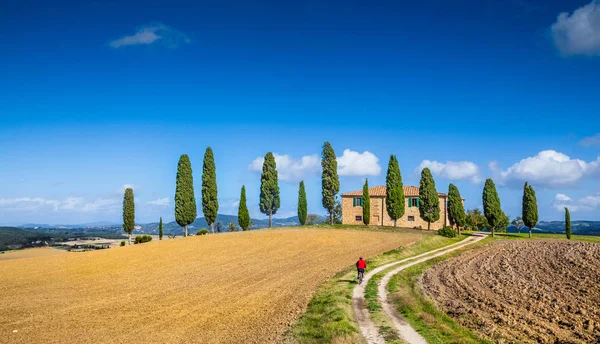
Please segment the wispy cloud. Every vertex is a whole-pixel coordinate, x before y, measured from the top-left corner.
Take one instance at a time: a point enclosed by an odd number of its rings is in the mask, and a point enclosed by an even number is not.
[[[600,195],[594,195],[586,196],[582,198],[575,200],[564,194],[557,194],[553,205],[556,210],[563,211],[566,206],[572,212],[579,212],[577,211],[586,212],[597,211],[600,207]]]
[[[600,133],[590,137],[586,137],[584,138],[579,142],[581,146],[587,147],[592,146],[600,145]]]
[[[108,44],[114,48],[118,48],[126,46],[158,44],[171,48],[177,47],[183,44],[187,44],[191,42],[188,36],[182,32],[161,23],[157,23],[153,24],[147,25],[138,28],[135,34],[122,37],[112,41]]]
[[[319,159],[317,155],[304,156],[299,159],[294,159],[288,155],[280,155],[274,152],[274,156],[278,173],[278,178],[283,181],[297,182],[303,179],[309,174],[318,172],[320,167]],[[247,167],[251,171],[261,172],[264,161],[264,157],[258,157]]]
[[[81,212],[112,212],[120,209],[120,202],[117,198],[109,199],[99,198],[93,201],[88,201],[81,197],[68,197],[63,200],[46,199],[39,197],[32,198],[30,197],[23,197],[19,198],[5,199],[7,198],[0,199],[0,209],[8,211],[34,212],[44,210]]]
[[[163,198],[161,198],[151,201],[147,202],[148,205],[161,206],[168,206],[170,203],[170,199],[167,197]]]
[[[565,12],[559,14],[556,22],[552,25],[550,29],[555,46],[563,56],[577,55],[600,56],[600,2],[593,0],[592,2],[575,10],[572,14]]]
[[[434,161],[424,160],[415,171],[415,173],[419,173],[426,167],[430,169],[433,174],[449,180],[466,180],[473,184],[478,184],[482,181],[480,169],[475,163],[468,161],[448,161],[445,163]]]

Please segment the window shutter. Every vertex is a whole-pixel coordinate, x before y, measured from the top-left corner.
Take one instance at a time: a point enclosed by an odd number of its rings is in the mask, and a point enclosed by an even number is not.
[[[356,198],[353,198],[353,207],[357,206],[356,205]]]
[[[420,207],[420,198],[417,198],[417,207]]]
[[[409,197],[408,200],[408,207],[411,207],[412,205],[412,198]]]

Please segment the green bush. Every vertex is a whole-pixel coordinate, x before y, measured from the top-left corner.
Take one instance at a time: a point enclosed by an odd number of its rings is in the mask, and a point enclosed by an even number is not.
[[[209,231],[208,230],[203,228],[204,229],[199,230],[196,234],[197,235],[205,235],[209,233]]]
[[[152,238],[150,235],[140,235],[142,236],[137,236],[136,235],[134,244],[138,244],[142,243],[149,242],[153,239]]]
[[[124,240],[123,239],[120,243],[120,246],[125,246],[126,245],[126,241]]]
[[[450,227],[448,226],[447,226],[437,232],[439,233],[438,234],[446,237],[453,238],[457,236],[457,232]]]

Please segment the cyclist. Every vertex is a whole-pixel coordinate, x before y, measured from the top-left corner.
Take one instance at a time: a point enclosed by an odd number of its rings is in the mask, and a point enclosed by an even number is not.
[[[358,273],[358,279],[361,280],[364,275],[364,272],[367,266],[366,261],[362,258],[364,257],[360,257],[358,261],[357,260],[356,265]]]

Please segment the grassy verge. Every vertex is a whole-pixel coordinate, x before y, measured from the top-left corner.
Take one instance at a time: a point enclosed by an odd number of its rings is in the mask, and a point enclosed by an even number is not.
[[[363,342],[352,312],[352,292],[356,284],[356,272],[354,268],[349,268],[324,282],[318,289],[310,302],[306,311],[290,329],[286,335],[286,342],[307,344],[318,343],[358,343]],[[430,233],[419,231],[417,232],[423,235],[423,239],[415,243],[383,254],[367,260],[369,270],[382,265],[454,243],[462,238],[447,238],[437,235],[435,231]],[[367,307],[376,307],[377,302],[368,302],[373,296],[373,286],[370,282],[367,286]]]

